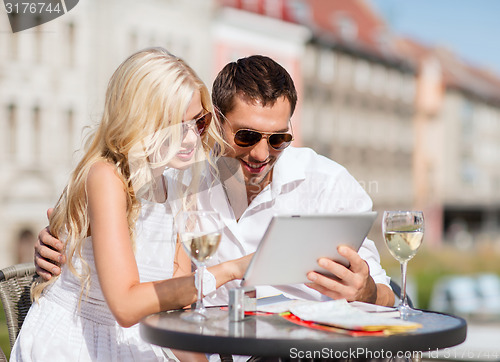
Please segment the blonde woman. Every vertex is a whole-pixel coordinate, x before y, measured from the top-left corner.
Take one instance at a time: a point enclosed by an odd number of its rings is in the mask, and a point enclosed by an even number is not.
[[[73,173],[49,220],[51,233],[65,242],[65,254],[68,262],[63,266],[61,276],[33,287],[34,302],[13,348],[11,361],[143,361],[166,360],[172,353],[142,341],[137,323],[143,317],[160,311],[184,307],[195,301],[197,292],[193,273],[174,278],[176,245],[172,233],[172,214],[168,197],[193,203],[200,166],[210,150],[223,148],[215,122],[211,122],[212,110],[208,90],[193,70],[180,59],[160,48],[150,48],[132,55],[120,65],[111,78],[107,91],[104,112],[100,123],[88,142],[85,154]],[[217,265],[209,269],[217,287],[231,280],[241,278],[249,260],[245,258]],[[166,180],[162,175],[166,167],[181,169],[191,167],[192,181],[188,187],[171,188],[175,180]],[[185,256],[178,259],[178,270],[190,270]]]

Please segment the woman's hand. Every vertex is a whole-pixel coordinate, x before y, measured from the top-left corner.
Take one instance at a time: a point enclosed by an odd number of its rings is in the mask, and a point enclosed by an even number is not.
[[[230,264],[233,271],[232,274],[233,279],[242,279],[254,254],[254,253],[247,255],[238,259],[232,260],[228,262],[226,262]]]
[[[248,267],[250,261],[253,255],[253,253],[246,256],[209,267],[208,270],[213,274],[216,279],[216,287],[218,288],[222,285],[230,281],[235,280],[242,279]]]

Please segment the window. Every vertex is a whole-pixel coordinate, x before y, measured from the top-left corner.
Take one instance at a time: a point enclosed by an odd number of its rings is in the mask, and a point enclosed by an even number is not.
[[[19,232],[17,240],[17,263],[24,263],[33,261],[33,250],[36,239],[35,235],[31,229],[25,228]]]
[[[461,176],[461,180],[463,185],[473,185],[477,179],[478,177],[478,171],[476,167],[472,161],[468,158],[463,158],[461,164],[461,170],[460,168]]]
[[[266,0],[265,3],[265,14],[270,17],[277,18],[281,19],[283,14],[282,11],[282,0]]]
[[[392,45],[391,43],[392,39],[390,34],[387,30],[383,29],[376,32],[375,33],[375,41],[381,51],[385,52],[390,51]]]
[[[310,46],[306,47],[306,52],[303,58],[302,57],[304,73],[305,78],[309,79],[314,78],[316,71],[316,67],[317,59],[319,56],[319,51],[317,51]]]
[[[133,31],[129,36],[129,47],[130,53],[131,53],[135,52],[138,48],[138,37],[137,32]]]
[[[74,116],[74,112],[72,109],[68,109],[66,113],[66,130],[67,148],[66,152],[68,155],[72,155],[74,151],[74,144],[73,144],[75,125]]]
[[[385,92],[384,91],[387,85],[387,74],[386,69],[381,65],[379,65],[374,67],[372,77],[373,75],[371,84],[372,88],[371,90],[374,95],[382,96]]]
[[[174,35],[168,32],[166,32],[164,40],[164,46],[167,50],[172,51],[173,51],[173,42],[175,38]]]
[[[292,18],[296,19],[299,24],[303,24],[304,23],[309,22],[312,17],[311,8],[301,0],[286,0],[287,10],[291,12]]]
[[[400,73],[397,70],[387,71],[387,83],[386,92],[387,96],[391,99],[396,99],[401,92],[402,90],[402,85]]]
[[[37,17],[36,15],[35,21],[37,25],[34,29],[35,35],[35,45],[34,43],[35,49],[34,53],[35,55],[35,62],[37,63],[41,63],[42,59],[42,45],[43,47],[42,40],[42,32],[40,26],[39,26],[42,22],[42,18],[39,14]]]
[[[335,71],[335,57],[333,51],[329,49],[322,49],[320,52],[318,70],[318,78],[325,83],[330,83],[334,81]]]
[[[76,58],[75,55],[75,27],[73,23],[68,23],[67,26],[67,30],[68,38],[67,36],[68,42],[68,64],[70,67],[74,67]]]
[[[361,91],[365,91],[368,87],[369,83],[370,71],[370,65],[367,61],[363,60],[359,60],[356,65],[356,68],[354,76],[355,77],[354,81],[356,90]]]
[[[41,146],[41,137],[42,139],[41,130],[40,109],[37,105],[33,109],[32,113],[33,131],[33,145],[34,159],[37,160],[40,158]]]
[[[257,13],[259,5],[257,0],[242,0],[242,7],[243,9],[248,11]]]
[[[412,104],[414,100],[415,96],[415,90],[416,92],[415,86],[416,82],[415,77],[413,74],[407,74],[402,77],[401,96],[402,100],[407,103]]]
[[[347,40],[351,41],[357,38],[358,32],[358,28],[356,22],[347,13],[343,12],[338,12],[334,14],[333,24],[338,30],[340,36],[343,40]]]
[[[11,103],[8,107],[8,148],[7,148],[9,155],[14,156],[16,152],[17,144],[16,146],[17,132],[17,106]]]
[[[474,115],[475,111],[473,103],[465,99],[462,104],[460,117],[461,119],[461,124],[462,132],[461,134],[462,138],[462,142],[470,144],[473,140],[474,136]]]
[[[10,59],[16,61],[14,60],[18,60],[19,54],[18,55],[19,49],[19,38],[18,33],[14,33],[9,35],[10,41]],[[17,29],[17,25],[16,25],[19,20],[19,16],[16,12],[11,14],[12,27],[13,29]]]

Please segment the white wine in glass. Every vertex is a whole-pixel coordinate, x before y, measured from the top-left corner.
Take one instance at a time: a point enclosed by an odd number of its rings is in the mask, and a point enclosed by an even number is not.
[[[205,269],[205,263],[211,258],[218,248],[221,239],[222,231],[222,223],[219,213],[212,211],[190,211],[188,212],[182,212],[175,217],[175,227],[177,234],[179,240],[197,268],[196,272],[198,281],[198,296],[195,309],[184,313],[181,317],[194,322],[201,323],[207,319],[207,315],[206,310],[203,304],[203,277]]]
[[[402,318],[406,318],[407,316],[421,313],[421,311],[413,309],[408,305],[406,291],[406,278],[407,264],[416,254],[423,240],[424,230],[424,220],[422,211],[385,211],[383,215],[382,228],[386,244],[392,256],[400,262],[402,279],[400,303],[398,309]]]
[[[388,248],[392,256],[401,263],[407,262],[413,258],[417,252],[422,242],[423,238],[423,232],[418,231],[414,232],[410,231],[392,231],[390,232],[385,232],[384,237]]]
[[[204,234],[198,235],[189,233],[185,233],[180,236],[180,240],[182,244],[186,251],[194,262],[204,263],[210,259],[216,251],[219,245],[221,238],[221,234],[219,233]]]

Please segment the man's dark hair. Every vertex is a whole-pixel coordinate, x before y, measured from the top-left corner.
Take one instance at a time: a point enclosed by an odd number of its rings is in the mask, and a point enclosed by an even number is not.
[[[284,97],[289,101],[291,108],[291,115],[293,114],[297,100],[297,93],[292,79],[288,72],[280,65],[269,57],[258,55],[253,55],[227,64],[219,73],[214,81],[212,91],[212,98],[214,106],[221,116],[221,122],[224,122],[224,116],[231,112],[234,107],[234,100],[236,95],[244,101],[254,103],[258,102],[264,106],[272,106],[279,98]]]

